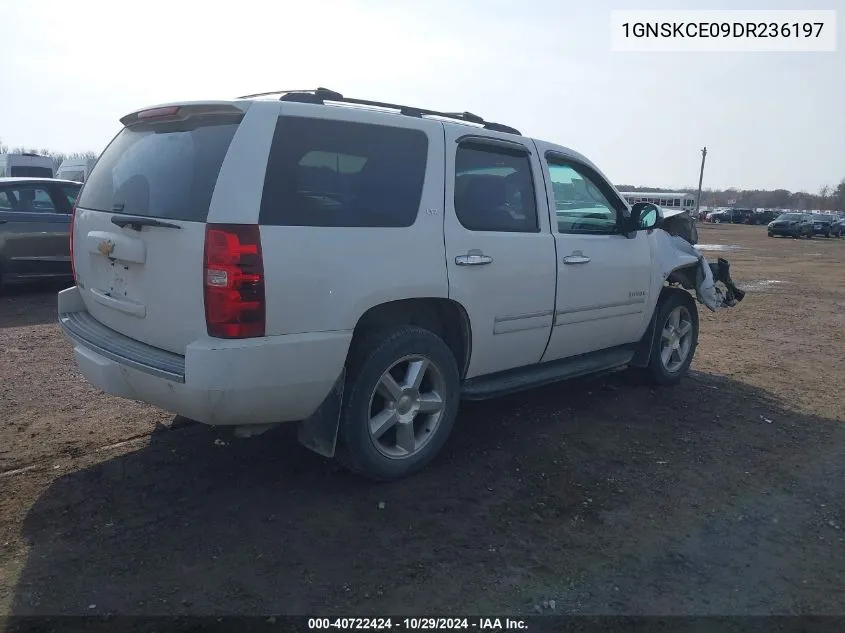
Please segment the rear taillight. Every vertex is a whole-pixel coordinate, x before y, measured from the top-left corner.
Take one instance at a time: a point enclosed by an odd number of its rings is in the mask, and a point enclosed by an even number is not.
[[[72,209],[71,219],[70,224],[70,256],[71,270],[74,282],[76,285],[76,279],[74,261],[74,232],[76,209],[75,204]]]
[[[237,225],[209,224],[206,228],[204,254],[204,300],[208,335],[219,338],[247,338],[265,336],[265,299],[263,261],[260,242],[259,225]]]

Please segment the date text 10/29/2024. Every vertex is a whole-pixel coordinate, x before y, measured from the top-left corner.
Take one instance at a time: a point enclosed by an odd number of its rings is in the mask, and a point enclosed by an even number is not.
[[[468,630],[493,631],[526,631],[528,627],[524,620],[516,618],[481,617],[477,618],[458,617],[454,618],[434,617],[426,617],[376,618],[308,618],[308,630],[366,630],[429,631]]]

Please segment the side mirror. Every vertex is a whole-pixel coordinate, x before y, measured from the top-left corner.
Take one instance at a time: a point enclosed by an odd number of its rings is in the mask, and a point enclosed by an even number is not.
[[[653,229],[657,226],[662,218],[662,213],[659,207],[651,203],[643,202],[637,202],[632,207],[630,220],[632,231],[637,231]]]

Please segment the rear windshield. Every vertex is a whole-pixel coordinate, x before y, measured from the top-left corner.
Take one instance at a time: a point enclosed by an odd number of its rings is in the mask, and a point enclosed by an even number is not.
[[[123,129],[106,149],[89,176],[78,203],[79,207],[101,211],[188,221],[206,222],[211,198],[220,168],[239,123],[239,119],[216,117],[200,120],[193,118],[180,122],[139,124]]]
[[[23,166],[14,166],[9,169],[9,177],[30,177],[53,178],[53,169],[45,167]]]

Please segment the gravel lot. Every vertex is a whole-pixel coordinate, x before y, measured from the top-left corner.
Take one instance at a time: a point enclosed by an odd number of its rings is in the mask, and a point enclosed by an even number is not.
[[[376,485],[360,481],[296,444],[291,427],[253,439],[236,440],[225,431],[198,425],[170,428],[173,417],[153,408],[108,397],[89,387],[75,370],[70,347],[56,325],[55,287],[8,291],[0,301],[0,614],[150,614],[335,613],[344,615],[552,612],[597,614],[845,614],[845,239],[768,239],[764,227],[705,225],[700,228],[701,243],[740,247],[727,253],[735,280],[749,292],[739,307],[714,314],[703,311],[701,340],[691,376],[676,388],[651,390],[623,374],[553,386],[486,403],[466,403],[444,455],[424,473],[400,483]]]

